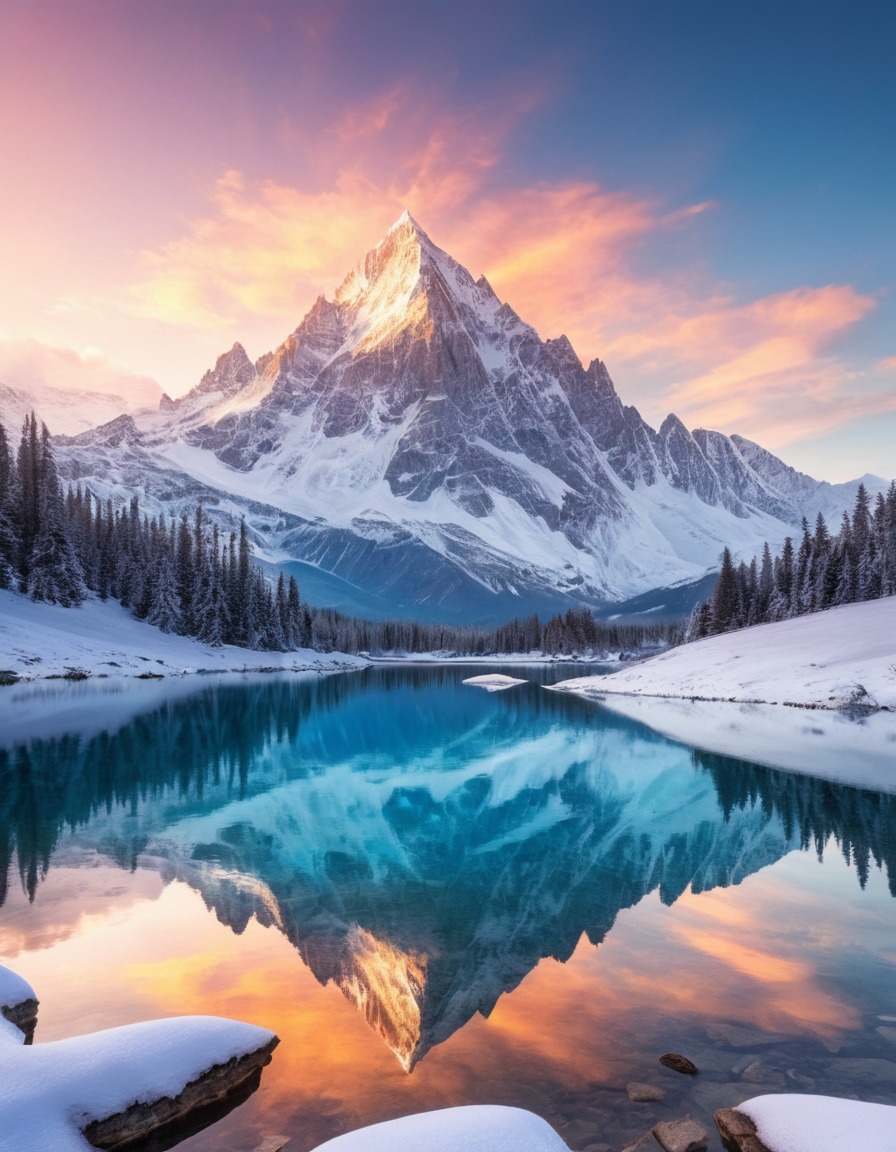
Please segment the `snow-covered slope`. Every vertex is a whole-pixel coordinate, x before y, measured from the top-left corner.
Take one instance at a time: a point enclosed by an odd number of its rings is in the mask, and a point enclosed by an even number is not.
[[[479,605],[492,607],[491,616],[619,601],[656,588],[694,581],[716,566],[723,546],[751,555],[766,539],[774,546],[820,510],[836,518],[853,499],[855,486],[837,489],[802,475],[751,442],[700,429],[692,433],[672,414],[656,432],[618,397],[605,365],[597,359],[585,370],[565,336],[545,341],[490,289],[435,245],[407,213],[345,279],[332,302],[321,297],[283,345],[253,363],[236,343],[187,397],[60,444],[62,472],[104,496],[130,489],[167,504],[190,482],[246,503],[261,502],[285,515],[265,537],[272,555],[298,560],[394,605],[432,616],[479,615]]]
[[[614,711],[651,726],[671,738],[714,752],[871,788],[896,792],[896,596],[719,635],[671,650],[609,676],[576,678],[553,686],[552,690],[572,692],[599,701]]]
[[[285,653],[253,651],[226,645],[216,649],[187,637],[170,635],[132,616],[115,601],[89,600],[76,609],[34,602],[25,597],[0,589],[0,670],[9,671],[26,680],[64,676],[69,669],[78,669],[92,676],[175,675],[203,670],[219,672],[274,668],[321,671],[364,666],[365,661],[353,656],[301,650]]]
[[[138,394],[54,387],[46,385],[14,386],[0,382],[0,418],[11,440],[17,436],[26,416],[34,410],[53,433],[75,435],[106,423],[125,413],[153,411],[159,405],[160,391],[147,382]]]
[[[835,709],[851,705],[896,709],[896,596],[877,600],[842,606],[790,620],[743,629],[674,648],[608,677],[588,677],[565,681],[556,690],[713,700],[801,705]]]

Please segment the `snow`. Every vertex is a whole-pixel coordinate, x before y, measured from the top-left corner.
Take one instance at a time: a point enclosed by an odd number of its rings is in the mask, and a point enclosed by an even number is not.
[[[568,1152],[568,1147],[545,1121],[531,1112],[512,1107],[490,1105],[457,1107],[413,1115],[364,1128],[332,1139],[317,1147],[313,1152],[522,1152]]]
[[[581,677],[552,686],[552,690],[572,692],[598,701],[615,711],[651,726],[671,738],[711,751],[865,787],[896,792],[896,596],[712,637],[668,651],[610,675]],[[850,705],[869,706],[857,715]]]
[[[873,601],[848,605],[786,621],[735,631],[671,649],[597,682],[592,677],[564,682],[563,690],[585,692],[596,689],[601,693],[727,700],[837,708],[855,704],[896,709],[896,596]]]
[[[527,682],[523,679],[519,679],[501,674],[485,674],[467,678],[462,683],[484,688],[488,692],[502,691]]]
[[[133,617],[115,601],[89,600],[76,609],[34,602],[26,597],[0,590],[0,670],[11,670],[24,679],[64,676],[68,668],[78,668],[91,675],[130,676],[151,673],[169,676],[202,670],[219,672],[279,669],[285,671],[328,671],[366,666],[367,661],[343,654],[323,654],[306,648],[286,653],[253,651],[226,645],[216,649],[187,637],[169,635]]]
[[[6,429],[10,442],[15,445],[25,416],[34,410],[53,434],[75,435],[106,423],[125,413],[132,415],[148,413],[158,407],[163,392],[157,383],[146,378],[122,375],[117,379],[112,372],[89,372],[73,358],[61,376],[72,375],[77,382],[79,375],[92,376],[91,387],[85,388],[74,382],[70,386],[51,386],[40,380],[33,380],[10,387],[0,382],[0,420]],[[104,381],[111,386],[120,385],[121,391],[101,388]],[[51,359],[60,352],[47,350],[45,355]],[[28,375],[27,365],[22,364],[22,370]],[[53,378],[59,381],[60,373],[56,371]]]
[[[23,1045],[24,1035],[11,1025],[0,1032],[0,1148],[24,1152],[81,1152],[92,1147],[80,1131],[92,1121],[120,1113],[134,1103],[174,1097],[211,1067],[259,1050],[274,1038],[271,1032],[255,1026],[216,1017],[184,1017],[131,1025],[45,1044]],[[22,987],[33,997],[30,986],[8,970],[0,967],[0,999],[11,993],[19,999]]]
[[[0,1008],[7,1007],[13,1007],[29,999],[38,1000],[32,987],[21,977],[16,973],[0,964]]]
[[[892,1152],[896,1146],[896,1106],[814,1095],[781,1094],[756,1097],[738,1105],[738,1109],[754,1120],[760,1138],[772,1152],[842,1152],[846,1149],[859,1149],[863,1152]]]

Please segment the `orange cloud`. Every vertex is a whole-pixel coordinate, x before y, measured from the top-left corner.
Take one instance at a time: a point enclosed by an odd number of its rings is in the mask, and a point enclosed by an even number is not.
[[[635,397],[654,424],[673,409],[689,423],[756,435],[772,447],[896,406],[896,400],[847,367],[831,347],[872,311],[877,301],[846,284],[798,288],[744,303],[718,292],[693,266],[675,274],[643,271],[639,257],[695,228],[716,203],[704,202],[673,208],[630,192],[606,190],[590,180],[546,183],[532,187],[500,188],[500,163],[512,133],[543,97],[522,87],[496,107],[437,113],[418,88],[404,83],[341,113],[330,132],[306,144],[309,170],[338,173],[311,189],[250,180],[237,170],[225,173],[211,192],[208,213],[166,246],[143,253],[144,278],[131,289],[129,309],[140,316],[201,329],[227,329],[226,339],[250,339],[253,331],[277,318],[294,327],[318,294],[329,294],[406,206],[438,242],[477,274],[484,271],[500,296],[544,336],[567,335],[585,362],[598,355],[609,363],[627,400]],[[767,433],[770,405],[776,410],[773,432]]]

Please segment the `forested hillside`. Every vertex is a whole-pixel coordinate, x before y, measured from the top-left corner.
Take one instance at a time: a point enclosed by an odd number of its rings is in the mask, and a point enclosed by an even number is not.
[[[879,492],[873,506],[863,483],[859,486],[852,514],[844,513],[839,531],[832,535],[821,512],[817,516],[813,532],[805,518],[799,546],[788,536],[780,554],[773,557],[767,543],[760,559],[735,566],[729,548],[724,549],[719,577],[711,598],[694,609],[686,635],[688,641],[756,624],[774,622],[844,604],[865,601],[896,594],[896,481],[892,482],[886,496]]]

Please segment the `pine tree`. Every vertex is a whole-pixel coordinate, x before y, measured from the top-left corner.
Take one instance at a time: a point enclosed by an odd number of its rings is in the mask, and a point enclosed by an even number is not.
[[[14,510],[14,476],[12,456],[5,429],[0,423],[0,589],[10,589],[15,586],[17,563],[20,543],[15,523]]]
[[[86,587],[81,566],[72,539],[47,428],[42,424],[34,469],[36,481],[37,528],[27,565],[27,584],[33,600],[44,600],[66,606],[80,605],[86,594]]]
[[[723,632],[730,628],[736,616],[738,604],[738,581],[730,550],[726,546],[722,554],[720,574],[712,598],[712,617],[711,632],[716,633]]]

